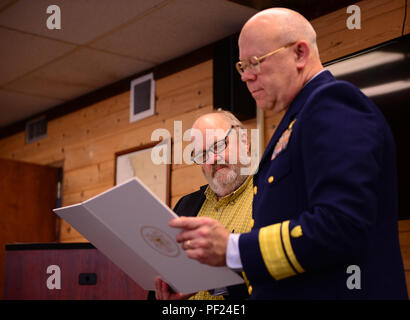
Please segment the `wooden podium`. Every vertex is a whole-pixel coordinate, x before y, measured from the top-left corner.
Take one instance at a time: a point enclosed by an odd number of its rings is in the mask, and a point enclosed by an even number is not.
[[[146,300],[148,292],[144,290],[100,252],[91,243],[46,243],[42,244],[14,244],[6,245],[6,262],[4,299],[66,299],[71,300],[78,299],[85,300],[92,299],[99,300],[103,299],[140,300]]]

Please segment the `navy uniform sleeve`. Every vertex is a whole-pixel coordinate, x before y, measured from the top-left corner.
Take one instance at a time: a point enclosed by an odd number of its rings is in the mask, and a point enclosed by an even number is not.
[[[304,211],[296,213],[288,220],[261,228],[241,236],[239,243],[242,262],[246,273],[251,282],[272,279],[278,280],[306,272],[315,271],[359,257],[370,241],[369,235],[378,213],[377,202],[377,194],[382,166],[384,138],[387,128],[379,111],[358,89],[345,82],[336,82],[321,88],[311,97],[298,120],[298,138],[297,151],[304,176],[300,178],[299,183],[303,183],[306,191],[307,207]]]

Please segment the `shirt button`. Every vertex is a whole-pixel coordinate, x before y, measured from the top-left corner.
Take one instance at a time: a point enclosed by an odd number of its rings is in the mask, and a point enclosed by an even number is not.
[[[274,177],[272,176],[271,175],[268,179],[268,182],[271,183],[274,181]]]

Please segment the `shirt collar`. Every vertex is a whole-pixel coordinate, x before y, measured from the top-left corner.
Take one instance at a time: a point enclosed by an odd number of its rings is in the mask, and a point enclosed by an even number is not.
[[[313,76],[305,83],[304,87],[315,78],[320,74],[328,70],[324,69],[322,69],[322,70],[318,72]]]
[[[241,194],[242,194],[252,180],[253,176],[254,175],[249,175],[247,179],[242,183],[242,185],[233,192],[225,196],[218,200],[217,196],[213,190],[211,189],[209,185],[205,191],[205,195],[207,199],[208,200],[219,204],[225,204],[230,202],[236,199]]]

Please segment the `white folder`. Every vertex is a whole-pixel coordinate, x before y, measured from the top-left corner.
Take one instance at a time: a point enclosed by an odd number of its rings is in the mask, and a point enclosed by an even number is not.
[[[243,279],[227,267],[212,267],[188,258],[181,246],[175,239],[180,230],[168,226],[168,221],[178,216],[164,204],[136,177],[116,186],[82,203],[52,210],[78,231],[98,249],[142,287],[146,290],[154,290],[154,279],[159,277],[166,282],[177,292],[190,293],[243,283]]]

